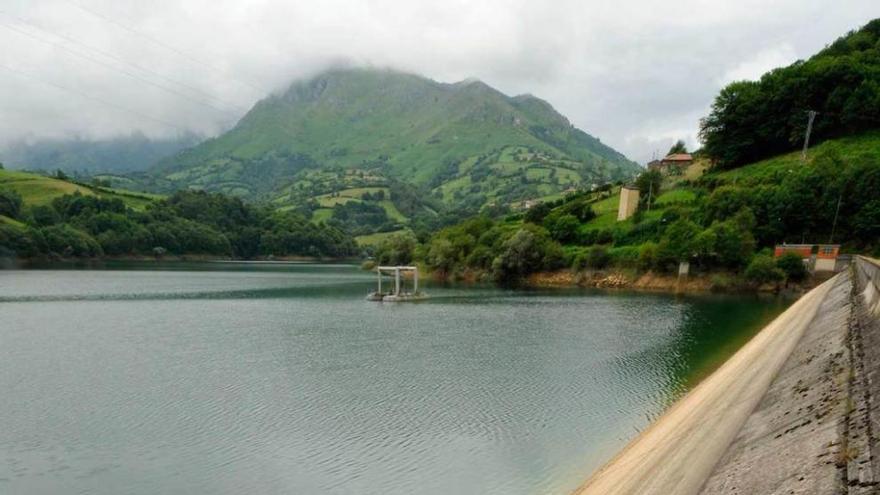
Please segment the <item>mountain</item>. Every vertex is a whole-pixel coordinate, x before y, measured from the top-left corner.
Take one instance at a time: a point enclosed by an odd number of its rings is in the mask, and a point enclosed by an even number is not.
[[[229,132],[160,162],[151,172],[168,189],[192,187],[225,192],[290,208],[308,203],[326,218],[337,205],[362,201],[364,193],[371,195],[381,190],[382,200],[389,219],[403,220],[420,211],[435,211],[444,205],[471,209],[559,195],[565,190],[630,177],[640,168],[620,153],[574,126],[548,103],[531,95],[510,97],[477,80],[448,84],[389,69],[333,69],[304,81],[295,82],[286,91],[258,102]]]
[[[191,134],[165,139],[152,139],[140,134],[133,135],[110,139],[96,140],[75,138],[69,139],[49,139],[30,142],[21,141],[13,143],[0,152],[0,159],[8,168],[17,169],[52,171],[60,169],[69,174],[80,173],[85,175],[104,174],[121,174],[145,170],[162,159],[173,155],[184,149],[194,146],[204,138]]]

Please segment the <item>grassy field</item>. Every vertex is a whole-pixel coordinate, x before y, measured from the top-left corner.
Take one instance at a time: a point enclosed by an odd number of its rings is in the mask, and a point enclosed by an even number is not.
[[[312,221],[317,223],[318,222],[323,222],[329,220],[332,216],[333,211],[332,208],[320,208],[312,212]]]
[[[44,205],[49,204],[57,197],[78,192],[84,195],[98,196],[108,198],[119,198],[128,206],[136,210],[143,210],[150,203],[162,197],[161,196],[107,188],[99,188],[70,182],[27,172],[0,170],[0,188],[8,188],[18,193],[26,205]]]
[[[827,141],[813,147],[808,150],[806,166],[802,161],[800,152],[794,152],[761,161],[732,170],[708,174],[712,177],[716,177],[724,182],[731,183],[738,183],[743,182],[748,184],[779,180],[785,174],[798,167],[809,166],[813,164],[813,159],[820,154],[830,156],[842,163],[857,159],[866,159],[880,163],[880,131],[873,131],[864,134]]]
[[[655,205],[659,207],[679,203],[686,203],[696,199],[696,193],[689,189],[685,189],[675,189],[663,192],[656,198]]]

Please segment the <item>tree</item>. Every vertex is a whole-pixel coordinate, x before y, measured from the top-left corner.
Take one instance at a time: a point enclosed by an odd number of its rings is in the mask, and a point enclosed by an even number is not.
[[[527,274],[537,270],[541,265],[543,256],[538,247],[538,241],[533,233],[524,229],[518,231],[503,244],[501,253],[493,262],[493,268],[496,278],[501,281],[514,281]]]
[[[551,239],[545,230],[539,227],[529,227],[525,226],[502,243],[500,254],[493,260],[492,267],[496,280],[502,282],[516,282],[522,277],[543,269],[555,269],[562,265],[562,254],[561,247]]]
[[[798,282],[804,280],[808,275],[807,269],[800,254],[792,252],[786,252],[776,260],[776,266],[784,272],[788,281]]]
[[[548,204],[541,202],[534,205],[526,211],[524,217],[524,221],[532,223],[536,225],[540,225],[546,215],[550,212],[551,208]]]
[[[574,215],[568,214],[559,215],[555,212],[544,218],[544,224],[553,239],[562,243],[567,243],[572,241],[576,238],[578,228],[580,224],[579,220]]]
[[[22,200],[21,196],[15,191],[8,189],[0,189],[0,214],[12,218],[18,218],[21,212]]]
[[[376,253],[376,258],[380,264],[393,265],[406,265],[411,263],[414,257],[414,253],[417,243],[415,238],[410,232],[393,234],[379,244]]]
[[[649,170],[640,174],[636,181],[635,185],[639,190],[639,195],[640,205],[646,207],[650,206],[648,203],[649,199],[652,204],[660,193],[663,179],[662,174],[656,170]]]
[[[716,222],[707,230],[712,232],[714,236],[714,243],[711,254],[715,261],[722,266],[730,268],[739,268],[745,265],[752,256],[755,246],[754,238],[748,229],[742,228],[736,223],[736,219],[723,222]]]
[[[745,275],[746,279],[753,283],[758,285],[783,281],[785,277],[785,273],[779,268],[771,257],[766,255],[757,255],[751,261],[745,271]]]
[[[681,218],[668,227],[658,246],[657,253],[657,259],[659,263],[667,264],[672,263],[677,263],[681,261],[689,261],[697,252],[697,247],[695,242],[701,231],[700,227],[693,222],[685,218]]]
[[[60,222],[61,218],[51,205],[40,205],[31,207],[31,215],[35,224],[40,227],[52,225]]]
[[[668,155],[677,154],[688,153],[685,142],[683,140],[679,140],[669,149]]]
[[[455,266],[458,261],[458,252],[452,242],[445,238],[436,238],[431,241],[428,247],[427,255],[425,260],[429,266],[446,273],[450,272]]]

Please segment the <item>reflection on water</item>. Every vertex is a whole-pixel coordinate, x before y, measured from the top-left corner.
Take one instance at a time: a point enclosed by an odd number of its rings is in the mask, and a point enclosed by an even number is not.
[[[0,458],[0,493],[348,493],[389,494],[428,493],[567,493],[712,366],[784,308],[784,302],[746,297],[674,297],[574,290],[516,291],[470,286],[428,286],[432,299],[413,304],[377,304],[362,300],[374,282],[372,276],[345,265],[160,264],[112,264],[100,270],[45,270],[0,272]]]

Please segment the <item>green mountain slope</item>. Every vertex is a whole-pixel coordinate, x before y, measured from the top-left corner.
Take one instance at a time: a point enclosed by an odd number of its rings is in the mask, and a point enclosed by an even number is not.
[[[506,204],[558,194],[564,190],[631,176],[639,170],[635,163],[572,125],[549,104],[530,95],[509,97],[479,81],[444,84],[414,75],[387,70],[349,69],[328,71],[309,80],[293,84],[286,92],[263,99],[231,131],[163,161],[153,170],[165,188],[193,187],[230,193],[253,199],[273,201],[278,207],[297,207],[314,200],[327,209],[326,195],[357,187],[386,187],[403,184],[412,189],[403,197],[422,196],[426,203],[415,209],[403,205],[393,192],[381,201],[390,201],[399,212],[436,211],[438,204],[473,207]]]

